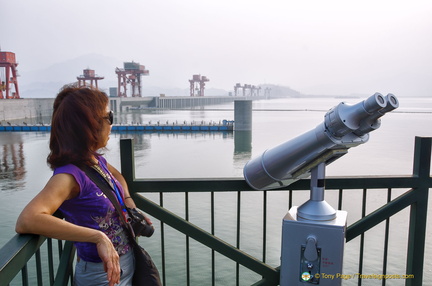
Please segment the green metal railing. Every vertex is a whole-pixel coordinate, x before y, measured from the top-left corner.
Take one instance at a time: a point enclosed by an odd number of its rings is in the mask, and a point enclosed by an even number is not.
[[[346,234],[347,243],[360,235],[361,244],[358,273],[362,273],[363,258],[364,232],[384,221],[386,222],[385,245],[387,250],[389,233],[388,226],[390,217],[407,207],[411,207],[410,212],[409,234],[406,273],[416,278],[406,280],[406,285],[422,285],[428,194],[429,189],[432,185],[430,174],[431,146],[431,138],[422,138],[416,137],[413,175],[409,177],[377,177],[355,178],[340,178],[326,179],[326,190],[339,190],[339,209],[341,209],[343,190],[355,189],[363,192],[362,210],[363,218],[348,227]],[[188,193],[208,191],[212,196],[217,192],[238,192],[238,204],[240,204],[241,192],[252,190],[243,179],[225,179],[203,180],[189,179],[177,180],[140,180],[135,178],[134,171],[134,161],[128,158],[134,158],[132,140],[121,140],[121,157],[129,160],[122,160],[122,170],[129,185],[133,191],[135,201],[139,207],[158,219],[162,222],[207,246],[211,249],[233,260],[237,263],[261,275],[264,278],[253,285],[279,285],[279,273],[278,269],[265,264],[265,246],[262,261],[247,254],[238,249],[239,240],[239,232],[237,236],[237,247],[220,240],[214,236],[212,223],[212,229],[210,233],[194,226],[185,218],[181,218],[163,208],[164,193],[184,192],[186,204],[188,200]],[[402,189],[409,189],[409,190],[387,204],[365,216],[366,198],[369,189],[387,189],[387,198],[391,197],[392,189]],[[290,194],[289,208],[291,207],[292,195],[294,191],[308,190],[310,186],[310,180],[299,180],[288,187],[270,191],[263,192],[265,206],[268,192],[288,190]],[[138,194],[140,192],[160,192],[160,204],[155,203]],[[387,253],[384,254],[382,274],[386,274],[387,258]],[[266,226],[266,210],[264,206],[264,231]],[[240,217],[240,207],[237,207],[237,217]],[[362,281],[360,276],[357,284],[361,285]],[[214,220],[214,210],[212,210],[212,220]],[[214,275],[211,282],[214,286]],[[166,275],[162,264],[162,272]],[[263,235],[265,244],[265,232]],[[162,255],[165,247],[162,247]],[[383,280],[384,286],[387,281]]]
[[[68,241],[64,242],[57,239],[57,246],[53,245],[53,240],[42,236],[34,235],[19,235],[17,234],[6,244],[0,250],[0,286],[6,286],[14,279],[21,271],[21,285],[42,285],[47,284],[57,286],[73,284],[72,269],[72,265],[75,255],[75,248],[72,242]],[[32,259],[34,269],[30,269],[29,265]],[[45,246],[45,251],[43,254],[42,246]],[[35,275],[30,275],[29,272],[35,273]],[[29,278],[35,276],[32,280]],[[45,270],[43,266],[46,266]]]
[[[169,272],[167,253],[171,250],[166,235],[167,226],[185,235],[186,252],[185,261],[181,262],[185,267],[185,285],[192,285],[190,244],[192,240],[209,248],[211,259],[211,273],[206,285],[217,285],[217,276],[216,257],[222,256],[235,262],[235,285],[245,285],[241,278],[240,271],[246,269],[259,277],[252,285],[279,285],[279,268],[266,263],[270,246],[267,245],[268,199],[275,192],[288,192],[289,196],[286,208],[291,208],[294,194],[309,189],[310,180],[300,180],[285,188],[262,192],[262,227],[256,232],[262,235],[262,254],[260,258],[253,257],[241,249],[241,234],[242,196],[251,189],[243,179],[181,179],[143,180],[135,178],[135,169],[132,139],[121,139],[121,167],[137,206],[161,222],[160,232],[160,255],[152,253],[155,259],[160,260],[159,266],[165,286],[170,275],[177,275]],[[407,249],[405,273],[415,278],[405,280],[405,285],[423,285],[423,273],[428,195],[429,190],[432,186],[432,179],[430,175],[431,149],[432,138],[424,138],[416,137],[414,156],[413,176],[345,178],[326,178],[326,190],[338,192],[338,209],[342,209],[344,196],[362,192],[360,204],[362,218],[347,228],[346,239],[347,243],[359,237],[358,273],[363,273],[364,261],[365,233],[378,225],[384,222],[384,252],[381,273],[386,275],[388,266],[390,227],[390,217],[409,207],[409,233],[407,241]],[[30,257],[37,253],[45,239],[37,236],[18,235],[0,250],[0,285],[7,285],[20,270],[25,277],[25,266]],[[236,195],[236,218],[235,243],[231,244],[215,236],[215,195],[220,193],[232,193]],[[189,222],[190,208],[190,195],[197,192],[210,194],[210,226],[207,231]],[[50,285],[68,285],[71,281],[72,265],[74,250],[70,247],[59,256],[61,260],[56,277],[50,280]],[[387,204],[368,214],[366,209],[368,195],[372,192],[386,192]],[[180,194],[184,194],[184,216],[180,216],[164,207],[167,197]],[[157,203],[145,197],[142,193],[159,194]],[[393,200],[391,195],[400,190],[405,191]],[[358,277],[358,285],[362,285],[362,278]],[[386,285],[386,280],[382,279],[382,285]]]

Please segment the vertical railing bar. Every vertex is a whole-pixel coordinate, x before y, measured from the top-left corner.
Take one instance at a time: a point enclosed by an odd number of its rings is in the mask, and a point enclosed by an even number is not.
[[[54,262],[53,251],[52,238],[47,238],[47,242],[48,258],[48,266],[50,286],[51,285],[54,283]]]
[[[292,204],[293,190],[289,190],[289,199],[288,206],[288,210],[292,208]]]
[[[164,285],[166,285],[166,268],[165,249],[165,243],[164,224],[162,220],[161,221],[161,254],[162,272],[162,280]],[[164,192],[159,192],[159,198],[160,206],[162,207],[164,206],[163,193]]]
[[[342,210],[343,198],[343,189],[339,189],[338,204],[338,210]]]
[[[190,284],[190,239],[188,235],[186,235],[186,265],[187,285],[189,286]],[[189,221],[189,193],[187,192],[185,192],[185,220],[188,221]]]
[[[211,192],[211,234],[214,235],[215,235],[215,203],[214,192]],[[211,251],[212,270],[212,286],[216,285],[215,284],[215,252],[213,248]]]
[[[263,191],[263,253],[262,260],[265,264],[266,260],[266,241],[267,223],[267,191]]]
[[[359,265],[359,273],[362,274],[363,268],[363,262],[364,246],[364,242],[365,238],[364,237],[364,233],[362,233],[360,237],[360,246]],[[363,189],[362,208],[362,217],[363,219],[366,215],[366,205],[367,189]],[[361,286],[362,282],[361,276],[359,275],[358,281],[358,285]]]
[[[63,250],[63,241],[61,240],[57,240],[58,246],[59,260],[62,256]]]
[[[423,285],[424,258],[426,238],[426,225],[428,209],[428,204],[429,188],[426,186],[422,186],[426,181],[430,179],[432,147],[432,137],[427,138],[417,137],[415,139],[414,159],[413,168],[413,177],[419,178],[420,186],[415,188],[415,192],[417,196],[416,202],[412,204],[410,208],[408,241],[407,246],[406,274],[414,275],[415,279],[407,279],[404,285],[415,286]]]
[[[42,272],[41,259],[41,255],[40,248],[36,250],[35,255],[35,262],[36,270],[37,284],[40,286],[44,285],[43,284]]]
[[[240,212],[241,204],[241,191],[238,191],[237,194],[237,233],[236,246],[239,250],[240,248],[240,218],[241,210]],[[237,261],[236,263],[236,285],[239,286],[239,267],[240,265]]]
[[[388,218],[386,219],[385,230],[384,246],[383,261],[383,270],[382,272],[384,275],[387,274],[388,251],[389,238],[390,218]],[[391,200],[392,189],[390,188],[388,188],[387,193],[387,202],[388,204]],[[382,285],[385,286],[386,284],[386,279],[382,279]]]
[[[58,244],[58,249],[59,257],[63,256],[62,255],[63,249],[62,240],[57,240]]]
[[[75,285],[74,282],[74,277],[73,266],[71,263],[70,268],[70,285]]]
[[[23,267],[21,272],[22,274],[22,284],[23,286],[27,286],[29,285],[28,276],[28,269],[27,262],[24,267]]]

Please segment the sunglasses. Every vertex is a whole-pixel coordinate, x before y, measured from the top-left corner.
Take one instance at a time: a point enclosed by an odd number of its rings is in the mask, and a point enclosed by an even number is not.
[[[113,111],[111,111],[113,110],[109,111],[108,116],[104,117],[104,119],[107,119],[109,121],[110,125],[113,125],[114,118],[113,115]]]

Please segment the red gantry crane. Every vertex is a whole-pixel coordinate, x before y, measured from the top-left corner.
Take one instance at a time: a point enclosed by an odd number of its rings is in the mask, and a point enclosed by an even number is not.
[[[84,69],[83,71],[83,75],[78,76],[77,78],[79,87],[86,86],[87,86],[86,82],[89,81],[90,81],[90,86],[98,88],[98,80],[101,80],[105,78],[97,75],[96,75],[94,70],[88,69]]]
[[[193,75],[193,76],[192,80],[189,80],[190,84],[190,95],[191,97],[198,96],[204,96],[205,82],[209,81],[209,79],[205,76],[197,75]]]
[[[20,98],[19,93],[17,78],[17,67],[18,63],[17,63],[15,58],[15,54],[11,52],[0,52],[0,68],[2,68],[2,71],[0,75],[0,99],[6,98],[7,99],[15,99]]]
[[[115,72],[118,76],[118,97],[127,97],[127,84],[131,84],[131,97],[142,97],[141,88],[141,75],[149,75],[149,71],[145,70],[145,66],[138,63],[132,62],[124,62],[124,69],[116,68]]]

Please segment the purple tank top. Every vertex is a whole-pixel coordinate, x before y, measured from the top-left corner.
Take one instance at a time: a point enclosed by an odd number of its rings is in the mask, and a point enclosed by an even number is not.
[[[127,236],[121,224],[117,211],[110,201],[98,187],[87,176],[83,171],[74,165],[70,164],[54,169],[54,175],[62,173],[70,174],[74,177],[80,188],[80,192],[78,196],[72,199],[64,201],[59,209],[62,213],[67,221],[77,225],[99,230],[103,232],[109,237],[113,244],[119,255],[125,254],[129,251],[130,247]],[[75,242],[78,256],[82,259],[89,262],[102,262],[97,252],[96,244],[85,242]],[[102,157],[98,157],[99,162],[106,165],[106,160]],[[125,194],[120,184],[116,181],[118,187],[121,193]]]

